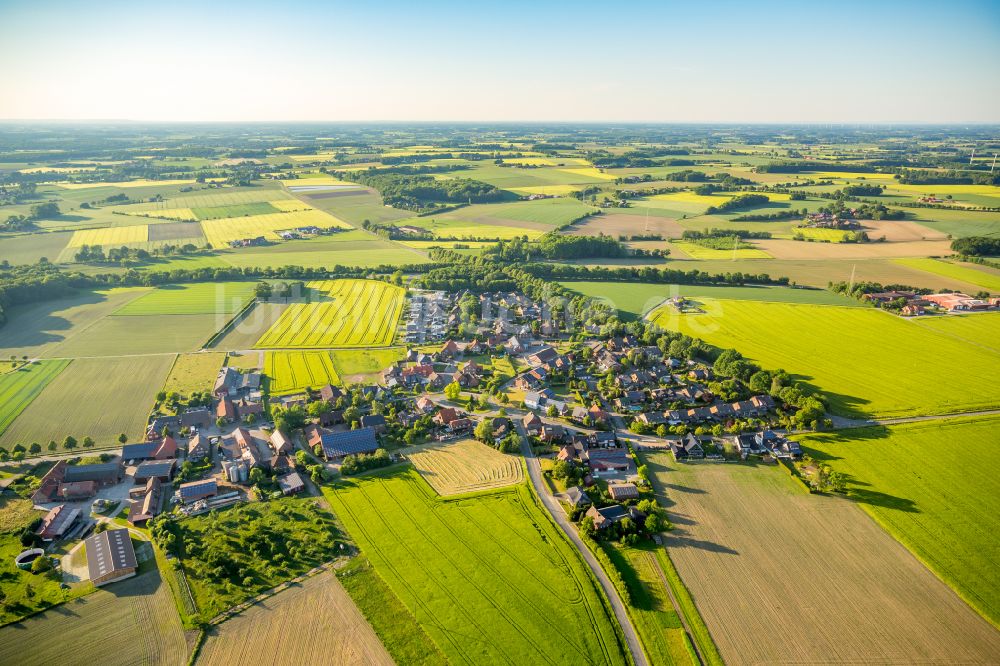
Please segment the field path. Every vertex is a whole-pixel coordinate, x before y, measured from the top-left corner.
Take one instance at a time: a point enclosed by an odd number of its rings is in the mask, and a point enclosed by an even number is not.
[[[1000,415],[1000,409],[985,410],[935,415],[925,415],[874,420],[862,419],[852,419],[831,414],[826,415],[833,421],[834,430],[861,428],[880,425],[895,425],[907,423],[941,420],[964,417],[976,417]]]
[[[534,490],[553,519],[576,548],[595,576],[610,602],[615,615],[624,633],[629,650],[636,666],[649,666],[641,642],[618,592],[596,559],[580,538],[576,530],[570,523],[555,498],[549,494],[541,477],[540,465],[518,421],[516,425],[522,440],[522,450]]]

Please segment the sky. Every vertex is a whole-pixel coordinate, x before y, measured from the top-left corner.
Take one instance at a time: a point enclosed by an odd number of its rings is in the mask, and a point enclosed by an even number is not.
[[[775,2],[572,1],[434,2],[240,1],[191,2],[0,0],[0,119],[115,119],[143,121],[466,121],[850,123],[1000,123],[1000,0],[985,1]]]

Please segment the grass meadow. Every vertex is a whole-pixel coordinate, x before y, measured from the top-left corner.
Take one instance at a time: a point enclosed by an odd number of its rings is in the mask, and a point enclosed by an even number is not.
[[[970,264],[955,263],[932,258],[901,258],[892,260],[902,265],[936,275],[963,281],[995,294],[1000,292],[1000,272]]]
[[[123,306],[114,312],[115,315],[190,315],[224,313],[229,314],[239,311],[254,297],[255,281],[241,282],[196,283],[164,286],[158,287]]]
[[[44,445],[51,440],[60,442],[69,434],[81,440],[86,436],[92,437],[98,445],[109,445],[124,431],[132,442],[139,440],[144,434],[147,417],[173,361],[172,355],[159,355],[110,359],[82,358],[74,360],[61,372],[57,381],[49,383],[0,436],[0,444],[9,450],[15,444],[37,442]]]
[[[598,282],[571,281],[560,283],[565,287],[584,295],[594,298],[606,299],[623,314],[637,316],[646,313],[670,298],[680,296],[691,299],[705,298],[828,305],[840,305],[850,307],[863,307],[858,301],[826,290],[762,286],[729,287],[613,282]]]
[[[840,415],[892,417],[972,411],[999,406],[1000,398],[993,388],[995,376],[1000,376],[1000,352],[950,336],[945,323],[936,331],[874,308],[847,307],[727,300],[703,299],[704,313],[680,315],[665,306],[649,316],[662,327],[679,331],[721,347],[735,349],[770,369],[782,368],[826,392],[832,410]]]
[[[16,418],[70,362],[65,360],[56,360],[52,361],[40,361],[0,375],[0,433],[1,435]]]
[[[412,664],[416,666],[442,666],[448,662],[444,655],[433,642],[415,618],[374,569],[369,560],[362,555],[357,555],[344,567],[337,570],[337,575],[354,604],[366,619],[380,639],[382,644],[397,664]]]
[[[509,490],[451,501],[440,501],[413,468],[398,468],[393,471],[341,482],[323,491],[345,527],[378,572],[451,663],[624,663],[626,659],[610,610],[579,556],[542,512],[525,484]]]
[[[309,283],[310,288],[323,295],[319,302],[291,304],[273,326],[257,341],[256,346],[262,348],[310,348],[388,346],[392,343],[405,299],[405,290],[381,281],[345,279]]]
[[[378,349],[336,350],[330,352],[336,372],[344,384],[351,384],[376,380],[380,372],[405,356],[406,350],[403,346]]]
[[[121,288],[109,290],[82,293],[72,297],[39,302],[12,307],[6,311],[8,323],[0,329],[0,358],[7,358],[12,354],[19,356],[26,354],[30,357],[52,356],[58,347],[84,333],[91,327],[131,300],[147,292],[147,288]]]
[[[693,242],[683,241],[671,241],[671,247],[675,248],[689,257],[696,260],[729,259],[768,259],[772,256],[762,249],[756,248],[718,249],[703,246]]]
[[[1000,466],[1000,449],[996,448],[1000,417],[903,424],[812,435],[800,439],[809,454],[848,476],[849,496],[891,534],[897,538],[994,625],[1000,627],[1000,571],[995,564],[1000,560],[1000,541],[995,537],[1000,529],[1000,479],[994,471]]]
[[[215,380],[226,359],[226,354],[218,352],[183,353],[177,356],[164,383],[164,390],[168,392],[176,392],[182,395],[188,396],[195,392],[211,391],[214,386]]]

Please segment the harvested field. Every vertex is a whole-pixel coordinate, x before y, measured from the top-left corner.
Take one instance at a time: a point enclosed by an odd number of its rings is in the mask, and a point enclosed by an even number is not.
[[[649,456],[659,498],[668,508],[676,529],[666,535],[666,546],[727,664],[792,663],[991,663],[1000,651],[1000,634],[847,498],[812,495],[779,468],[733,464],[676,465],[666,453]]]
[[[948,240],[887,243],[814,243],[790,240],[770,239],[755,241],[758,246],[776,259],[863,259],[876,258],[946,256],[952,253]]]
[[[320,302],[291,304],[274,326],[262,336],[255,346],[281,348],[309,348],[387,346],[392,343],[403,307],[405,290],[380,281],[349,279],[328,281],[310,282],[309,286],[324,297]]]
[[[4,628],[0,629],[0,663],[22,666],[49,666],[56,663],[123,664],[156,664],[182,666],[187,663],[187,641],[169,589],[161,579],[159,571],[154,568],[134,578],[112,584],[93,593]]]
[[[86,436],[92,436],[98,445],[111,443],[123,431],[134,442],[144,434],[147,417],[173,361],[172,355],[110,359],[79,359],[72,361],[55,382],[50,383],[24,410],[0,437],[0,444],[9,450],[16,443],[59,441],[71,434],[79,440]]]
[[[64,183],[56,183],[58,187],[71,190],[101,188],[125,188],[154,187],[180,185],[193,185],[196,181],[188,179],[158,180],[139,179],[131,181],[101,182],[75,183],[66,182]]]
[[[54,361],[40,361],[0,375],[0,435],[15,419],[70,362],[63,360]]]
[[[567,232],[573,235],[597,235],[602,233],[616,238],[623,235],[628,236],[635,236],[660,234],[665,238],[680,238],[684,229],[676,220],[667,217],[620,214],[610,213],[590,217],[582,222],[573,225]]]
[[[307,386],[316,389],[326,384],[338,385],[341,381],[334,367],[330,352],[324,351],[276,351],[266,353],[265,373],[270,379],[270,393],[275,394],[302,392]]]
[[[74,338],[130,301],[147,292],[147,288],[122,288],[104,291],[86,292],[74,297],[40,302],[11,308],[6,311],[8,323],[0,329],[0,358],[6,358],[13,354],[19,356],[26,354],[30,357],[48,356],[57,345]]]
[[[379,574],[452,663],[626,663],[612,615],[579,555],[544,513],[525,483],[486,495],[449,501],[440,500],[414,469],[403,467],[340,482],[323,490],[340,520]]]
[[[503,487],[520,482],[523,478],[521,462],[518,457],[500,452],[475,440],[466,439],[453,442],[435,443],[407,448],[401,451],[408,457],[422,477],[430,484],[439,495],[446,496]]]
[[[148,228],[148,240],[152,242],[178,240],[194,238],[204,238],[204,234],[200,223],[196,222],[178,222],[174,223],[169,223],[150,225]]]
[[[899,221],[891,220],[863,220],[862,225],[870,238],[875,239],[883,237],[889,242],[903,242],[929,240],[947,240],[947,234],[938,230],[932,229],[916,222],[903,220]]]
[[[393,661],[336,577],[331,572],[324,572],[263,601],[211,630],[196,663],[207,666],[231,666],[269,664],[325,665],[329,664],[392,665]]]

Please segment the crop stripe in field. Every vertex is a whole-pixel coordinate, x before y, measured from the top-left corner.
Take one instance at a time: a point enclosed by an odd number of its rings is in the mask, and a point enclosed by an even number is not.
[[[438,619],[436,614],[429,609],[421,594],[415,592],[396,566],[375,547],[375,541],[372,537],[347,500],[339,499],[339,504],[354,525],[354,530],[362,535],[369,546],[366,555],[371,559],[377,559],[383,563],[385,567],[391,571],[397,584],[405,589],[412,602],[418,606],[425,618],[425,622],[432,625],[438,629],[441,636],[452,645],[456,653],[468,663],[472,664],[461,647],[452,636],[449,630],[444,627]],[[372,503],[366,492],[359,487],[355,492],[362,496],[372,510],[372,514],[397,540],[409,553],[412,560],[416,560],[412,551],[405,542],[399,541],[398,537]],[[343,491],[333,490],[334,496]],[[391,584],[386,579],[386,584],[391,588]],[[406,603],[400,598],[401,603]]]
[[[465,573],[442,549],[440,554],[470,586],[480,592],[483,599],[508,621],[511,627],[527,640],[528,638],[520,627],[488,594],[481,592]],[[491,637],[491,632],[485,630],[473,616],[466,614],[469,620],[479,631],[484,638],[484,642],[492,644],[497,653],[508,663],[513,664],[513,662]],[[420,525],[403,507],[396,497],[392,494],[384,480],[379,479],[378,484],[382,490],[397,506],[412,526]],[[438,587],[450,598],[455,608],[464,608],[452,591],[445,586]],[[386,526],[399,543],[405,544],[405,540],[400,539],[398,534],[387,521]],[[418,561],[416,554],[406,545],[407,549],[414,561]],[[463,539],[458,540],[467,550],[471,550]],[[376,508],[370,499],[366,496],[375,512]],[[537,651],[537,647],[529,641],[528,643]],[[436,514],[432,507],[428,513]],[[415,498],[419,501],[424,501],[423,498]]]
[[[571,643],[559,626],[555,625],[544,613],[540,612],[532,602],[516,585],[512,585],[506,575],[467,543],[466,539],[447,522],[443,520],[437,511],[432,507],[430,513],[438,524],[454,537],[485,569],[489,571],[513,593],[518,598],[523,602],[521,607],[532,611],[539,619],[538,625],[550,628],[552,634],[560,637],[570,649],[578,653],[585,658],[587,653],[576,645]],[[538,650],[530,637],[507,611],[498,606],[490,598],[490,603],[531,646]],[[418,523],[407,510],[406,506],[392,492],[390,488],[386,487],[386,493],[413,524]],[[475,583],[467,576],[464,569],[456,564],[443,550],[442,555],[454,566],[459,573],[471,586],[475,587]],[[540,655],[553,663],[546,655]],[[532,575],[537,581],[542,582],[539,578]],[[548,588],[543,582],[543,587]],[[462,521],[466,524],[470,521]],[[509,551],[503,550],[509,555]]]

